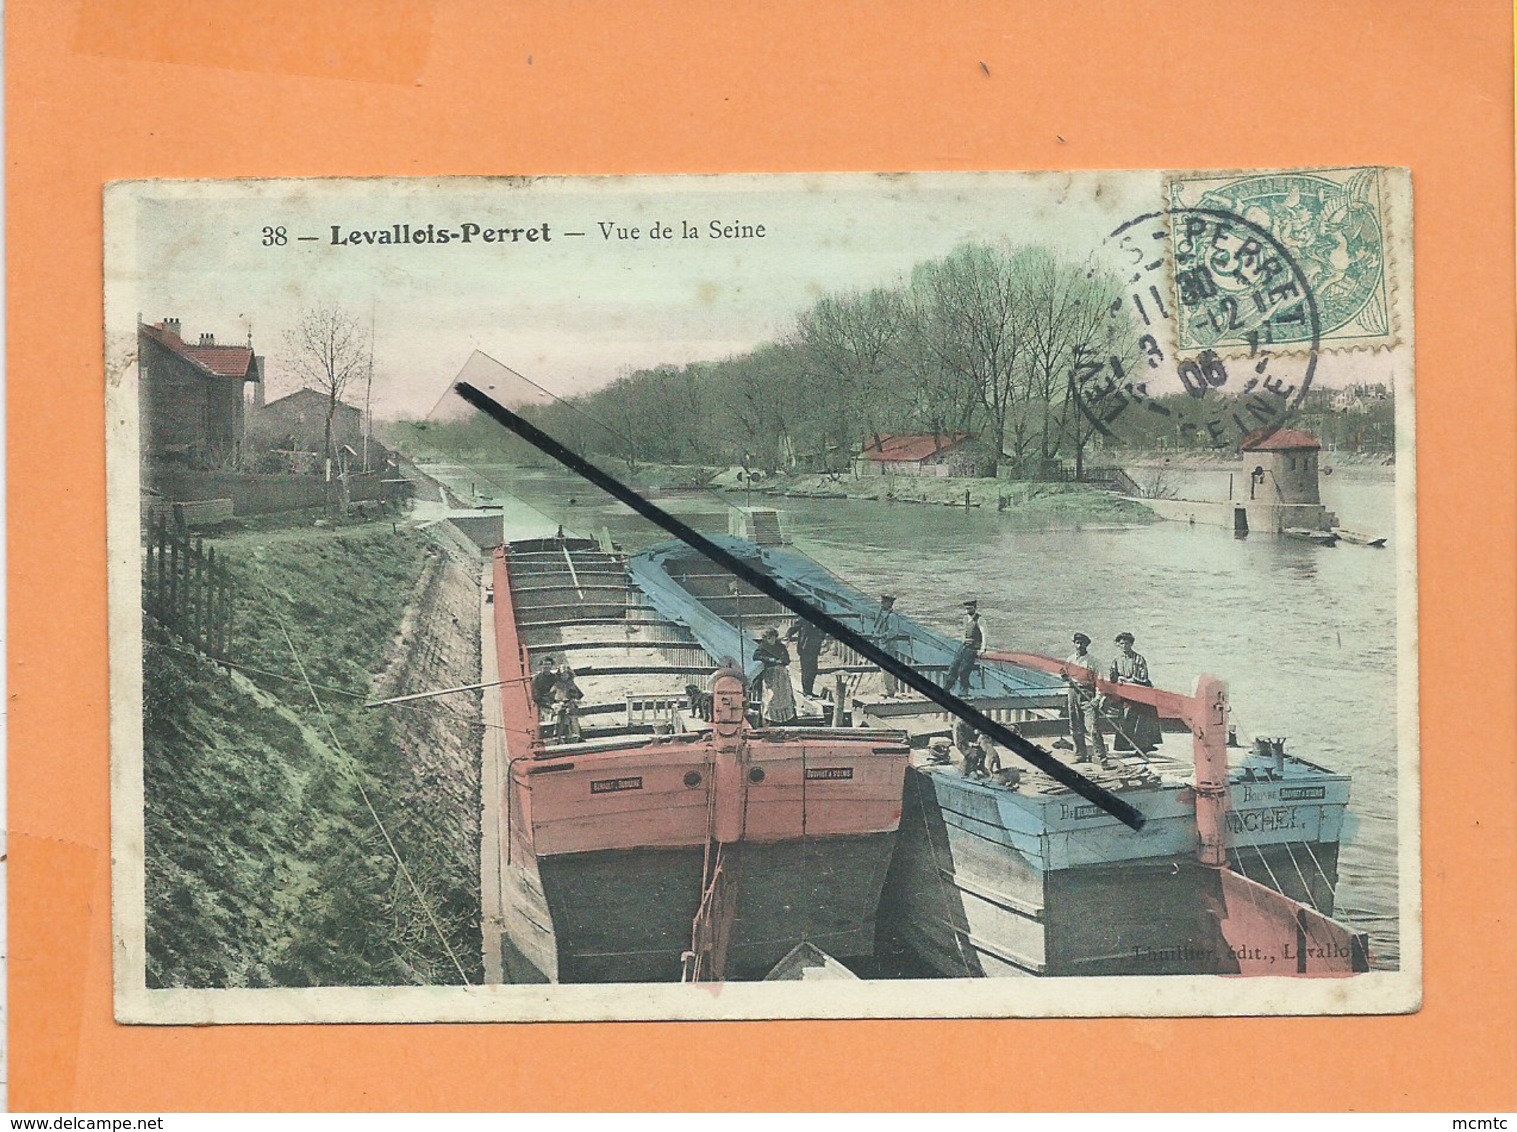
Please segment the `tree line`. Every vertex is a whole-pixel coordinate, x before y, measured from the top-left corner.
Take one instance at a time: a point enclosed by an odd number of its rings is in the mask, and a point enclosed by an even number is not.
[[[640,463],[726,465],[743,463],[756,469],[844,470],[857,446],[898,434],[974,435],[990,475],[1005,460],[1030,463],[1081,458],[1096,431],[1079,409],[1074,377],[1077,359],[1115,355],[1127,360],[1137,341],[1116,278],[1072,262],[1041,246],[966,244],[940,258],[917,265],[900,285],[826,294],[798,314],[788,332],[747,352],[717,360],[629,371],[603,388],[573,399],[521,409],[533,422],[582,452],[620,462],[634,472]],[[491,450],[487,429],[452,428],[452,446]]]
[[[1080,398],[1114,375],[1118,386],[1149,369],[1143,334],[1119,278],[1041,246],[971,243],[916,266],[899,285],[825,294],[797,315],[787,332],[747,352],[720,359],[629,371],[601,389],[571,399],[525,406],[519,411],[570,447],[635,474],[641,464],[736,465],[765,470],[844,471],[858,448],[890,435],[972,435],[981,474],[1039,478],[1054,464],[1071,465],[1078,478],[1092,444],[1105,443]],[[439,447],[534,463],[532,450],[502,435],[491,422],[437,427],[430,440]],[[1129,413],[1123,420],[1122,447],[1207,449],[1207,436],[1174,434],[1173,415]],[[1373,448],[1383,429],[1347,433]]]
[[[1282,426],[1302,430],[1318,438],[1327,449],[1376,455],[1391,455],[1395,450],[1395,403],[1389,388],[1378,388],[1374,396],[1354,397],[1335,389],[1313,388],[1281,420]],[[1182,431],[1176,423],[1183,420],[1188,394],[1178,393],[1152,399],[1168,413],[1129,413],[1124,416],[1121,436],[1123,448],[1152,452],[1203,452],[1213,447],[1205,433],[1197,430]]]

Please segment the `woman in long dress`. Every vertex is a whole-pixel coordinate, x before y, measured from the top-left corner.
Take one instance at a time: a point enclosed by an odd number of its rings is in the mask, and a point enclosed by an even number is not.
[[[753,655],[764,665],[759,677],[763,693],[763,716],[767,725],[778,725],[792,722],[796,717],[795,699],[789,671],[790,654],[779,638],[778,629],[770,628],[759,638]]]

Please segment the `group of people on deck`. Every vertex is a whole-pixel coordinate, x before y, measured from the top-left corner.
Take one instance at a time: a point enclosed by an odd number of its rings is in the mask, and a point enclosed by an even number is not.
[[[1091,640],[1087,634],[1077,631],[1073,636],[1074,651],[1065,661],[1062,672],[1067,689],[1067,706],[1071,738],[1077,762],[1096,762],[1106,767],[1110,762],[1100,724],[1103,718],[1112,726],[1117,751],[1138,751],[1146,754],[1158,746],[1162,734],[1157,713],[1151,706],[1123,700],[1113,704],[1099,689],[1096,678],[1102,674],[1109,683],[1152,687],[1146,658],[1135,650],[1135,636],[1125,630],[1116,635],[1117,656],[1106,669],[1090,650]]]
[[[1135,634],[1124,630],[1115,636],[1116,656],[1107,667],[1090,651],[1091,639],[1084,631],[1073,634],[1074,651],[1061,668],[1066,687],[1070,737],[1077,761],[1111,765],[1102,723],[1112,733],[1116,752],[1152,752],[1160,742],[1161,730],[1156,711],[1150,706],[1107,697],[1097,686],[1098,677],[1115,684],[1152,687],[1146,658],[1135,650]],[[763,667],[758,681],[763,691],[764,719],[771,724],[782,724],[796,719],[796,702],[789,675],[790,655],[785,642],[793,642],[800,659],[803,692],[811,698],[826,633],[805,620],[796,620],[782,640],[777,629],[769,628],[758,640],[754,655]],[[988,635],[976,599],[964,600],[959,643],[942,685],[959,696],[969,696],[975,667],[988,647]],[[864,631],[882,650],[900,658],[902,642],[907,640],[892,594],[883,594],[872,620],[866,620]],[[887,696],[899,693],[899,681],[889,672],[883,674]]]
[[[1122,700],[1112,704],[1098,688],[1097,679],[1102,676],[1110,683],[1152,687],[1146,658],[1135,650],[1135,635],[1125,630],[1114,637],[1118,652],[1108,669],[1089,651],[1092,639],[1082,631],[1073,635],[1074,652],[1067,658],[1061,671],[1067,688],[1067,707],[1071,740],[1078,762],[1095,762],[1105,766],[1111,764],[1101,727],[1103,718],[1113,732],[1116,751],[1152,752],[1160,742],[1161,730],[1156,711],[1149,706]],[[978,660],[988,647],[985,626],[975,598],[962,603],[963,613],[960,644],[949,668],[944,687],[962,697],[970,694],[970,681]]]
[[[821,653],[828,636],[825,631],[805,619],[796,618],[782,639],[777,628],[771,627],[758,637],[753,656],[763,666],[757,681],[763,697],[763,719],[770,724],[783,724],[797,719],[797,707],[789,673],[790,655],[785,643],[793,643],[799,660],[802,691],[807,698],[815,697],[815,680],[818,673]],[[898,615],[894,612],[895,595],[883,594],[878,608],[864,624],[865,635],[887,652],[897,656],[900,642],[906,639]],[[894,676],[884,673],[885,687],[887,695],[896,695],[900,685]]]
[[[1077,761],[1112,765],[1102,728],[1103,721],[1113,734],[1115,750],[1148,753],[1157,747],[1162,734],[1156,710],[1147,705],[1110,699],[1098,688],[1098,677],[1110,683],[1152,687],[1147,661],[1135,648],[1135,635],[1126,631],[1116,634],[1117,655],[1106,668],[1091,650],[1091,638],[1084,632],[1073,633],[1074,650],[1060,668],[1065,683],[1070,737]],[[756,639],[752,657],[762,666],[755,683],[761,696],[763,721],[769,725],[785,725],[799,718],[790,672],[791,656],[786,643],[793,644],[799,658],[802,690],[807,699],[814,697],[821,652],[829,635],[805,619],[794,620],[783,638],[776,627],[767,628]],[[549,656],[533,680],[533,695],[543,722],[553,721],[560,743],[580,738],[578,703],[583,697],[570,667]],[[942,687],[967,698],[978,662],[989,644],[976,599],[964,600],[960,638]],[[900,660],[909,636],[895,608],[895,595],[882,593],[877,610],[864,619],[863,632],[879,648]],[[884,672],[884,690],[889,697],[898,694],[901,684],[893,674]]]
[[[553,725],[556,741],[560,743],[578,742],[583,737],[579,719],[579,704],[584,696],[567,661],[561,663],[558,657],[550,655],[540,662],[539,670],[532,678],[532,695],[538,711],[540,723]]]

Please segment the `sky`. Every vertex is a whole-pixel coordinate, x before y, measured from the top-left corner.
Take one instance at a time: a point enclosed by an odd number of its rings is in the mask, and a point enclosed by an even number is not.
[[[1163,197],[1159,173],[1103,173],[723,176],[719,177],[127,182],[107,189],[107,350],[130,349],[138,316],[150,323],[177,316],[189,341],[208,331],[220,342],[252,342],[265,361],[270,400],[300,387],[287,336],[305,308],[335,302],[374,335],[373,411],[376,417],[421,417],[434,407],[476,349],[561,396],[586,391],[637,368],[730,356],[786,333],[798,314],[824,293],[894,285],[918,265],[970,240],[1042,244],[1083,263],[1112,254],[1104,238],[1118,225],[1157,208]],[[1392,359],[1363,352],[1319,365],[1317,382],[1389,381]],[[449,242],[378,243],[398,225],[452,233]]]

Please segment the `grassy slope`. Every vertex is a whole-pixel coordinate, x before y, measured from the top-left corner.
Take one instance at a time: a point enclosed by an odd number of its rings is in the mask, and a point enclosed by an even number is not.
[[[457,970],[426,914],[432,911],[471,980],[478,980],[477,878],[459,874],[456,862],[473,848],[452,844],[466,829],[440,792],[435,813],[413,796],[405,813],[393,801],[405,773],[405,752],[395,739],[391,716],[362,709],[360,700],[318,689],[339,744],[301,681],[296,652],[312,682],[365,694],[383,662],[430,550],[422,534],[385,525],[334,532],[315,530],[227,539],[218,546],[235,568],[238,592],[233,652],[238,663],[286,675],[285,680],[255,675],[256,689],[186,654],[151,646],[146,660],[145,763],[149,985],[164,986],[355,985],[458,981]],[[394,860],[358,788],[362,783],[423,894],[424,910]]]

